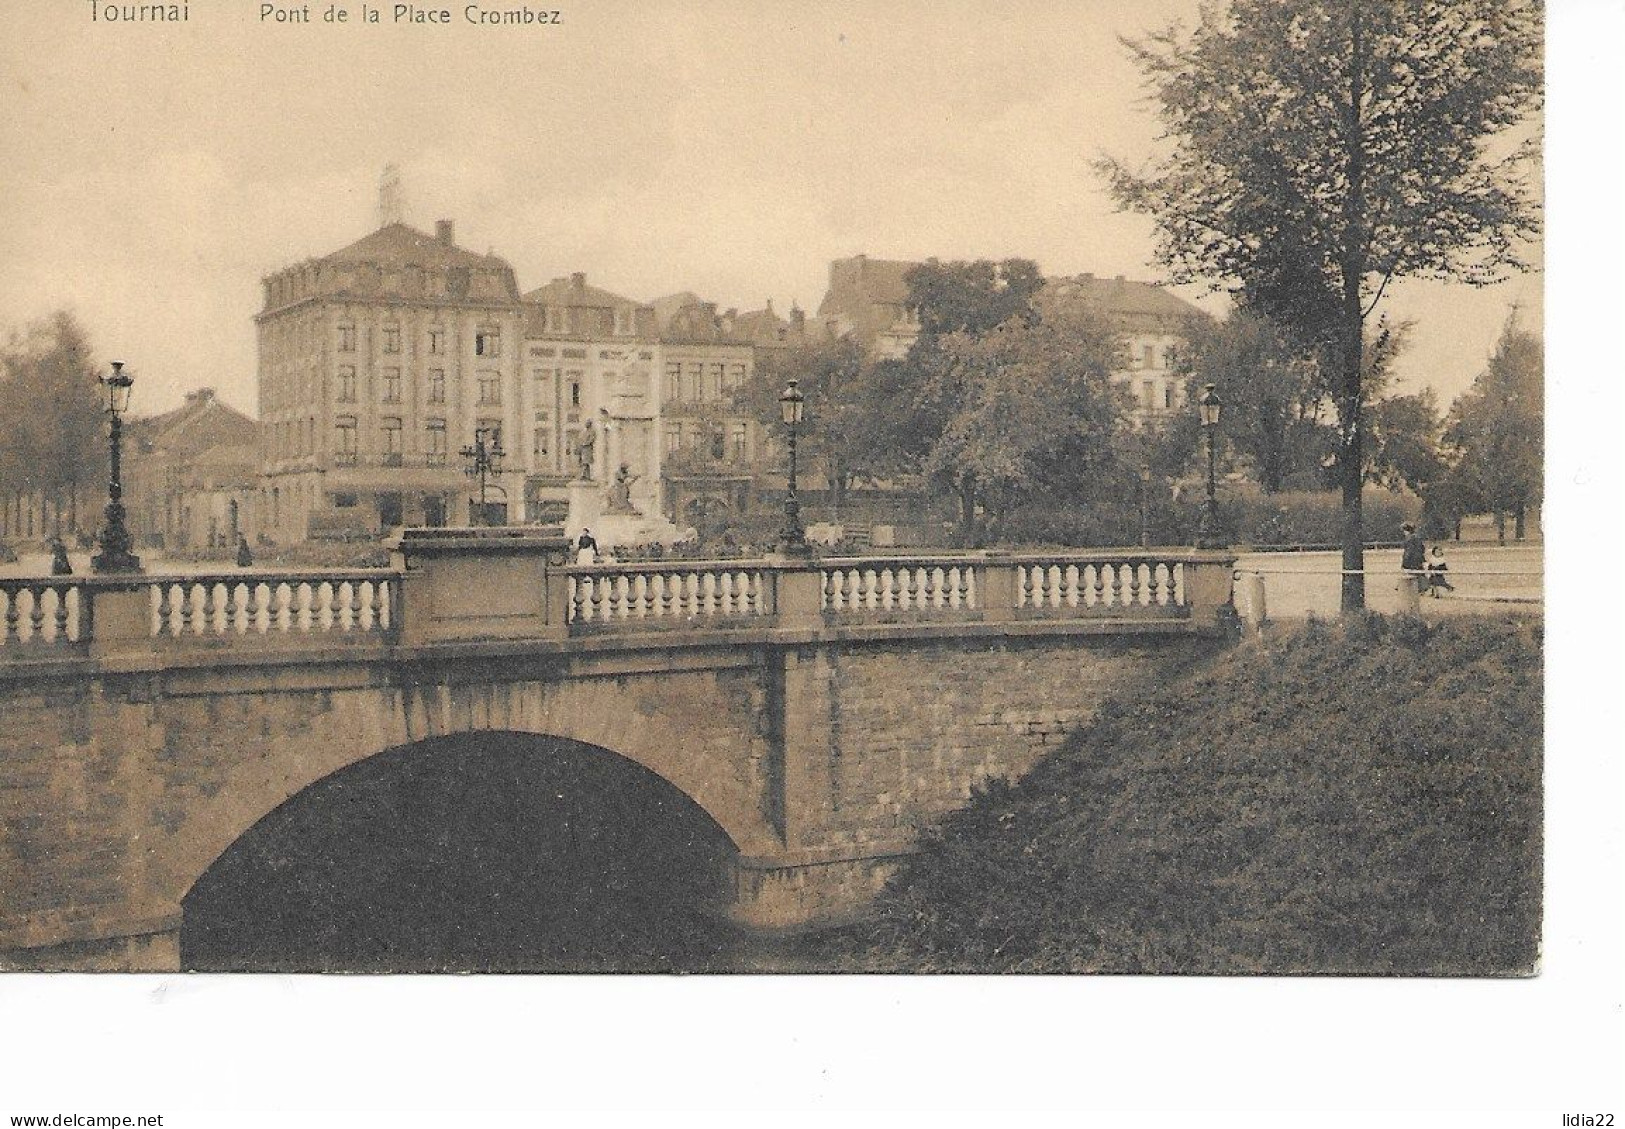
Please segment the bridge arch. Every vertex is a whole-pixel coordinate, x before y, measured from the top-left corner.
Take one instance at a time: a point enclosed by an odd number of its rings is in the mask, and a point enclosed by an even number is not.
[[[305,789],[258,822],[211,864],[182,902],[181,967],[203,970],[391,970],[617,971],[703,968],[738,935],[725,919],[732,902],[732,841],[700,807],[659,776],[625,758],[579,743],[500,730],[432,738],[366,758]]]
[[[371,688],[295,696],[280,704],[309,712],[281,733],[244,735],[239,756],[224,758],[221,770],[168,801],[158,797],[155,822],[166,831],[146,854],[147,886],[157,906],[178,907],[207,869],[248,831],[292,797],[347,768],[390,751],[444,737],[480,733],[510,733],[574,743],[629,761],[668,783],[713,820],[741,855],[766,855],[783,848],[773,817],[773,786],[765,742],[748,717],[715,696],[685,694],[681,679],[651,680],[648,686],[627,685],[623,679],[560,682]],[[231,746],[231,735],[216,732],[172,734],[172,741],[184,745],[192,739]],[[171,755],[185,758],[191,752],[175,748]]]

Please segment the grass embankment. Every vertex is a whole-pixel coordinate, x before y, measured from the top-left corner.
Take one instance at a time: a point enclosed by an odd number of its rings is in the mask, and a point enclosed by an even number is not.
[[[1109,703],[1097,720],[1015,786],[997,785],[946,822],[888,888],[876,921],[845,936],[854,963],[876,970],[1147,973],[1520,974],[1536,962],[1540,920],[1542,676],[1540,625],[1526,620],[1422,621],[1369,617],[1306,626],[1243,645],[1191,680],[1133,703]]]

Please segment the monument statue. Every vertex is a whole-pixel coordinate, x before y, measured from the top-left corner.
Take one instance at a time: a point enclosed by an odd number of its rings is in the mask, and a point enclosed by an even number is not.
[[[593,420],[588,420],[580,434],[576,451],[577,461],[580,468],[580,479],[584,481],[592,481],[595,464],[596,436]]]
[[[631,473],[628,465],[622,463],[608,489],[608,507],[606,512],[613,514],[634,514],[638,513],[630,501],[630,487],[640,476]]]

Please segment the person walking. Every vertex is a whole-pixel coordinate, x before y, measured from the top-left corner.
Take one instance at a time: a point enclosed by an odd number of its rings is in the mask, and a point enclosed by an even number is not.
[[[73,575],[73,570],[65,545],[60,536],[53,536],[50,541],[51,561],[51,576],[64,576]]]

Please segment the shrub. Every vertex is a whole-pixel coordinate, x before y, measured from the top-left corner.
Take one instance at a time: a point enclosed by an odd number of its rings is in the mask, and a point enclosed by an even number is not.
[[[838,938],[837,947],[856,967],[926,971],[1511,975],[1533,970],[1540,922],[1541,783],[1541,642],[1539,625],[1527,620],[1450,620],[1433,627],[1415,619],[1363,616],[1334,624],[1316,623],[1239,647],[1190,682],[1133,703],[1108,703],[1096,720],[1015,786],[993,785],[943,824],[885,890],[877,919]]]

